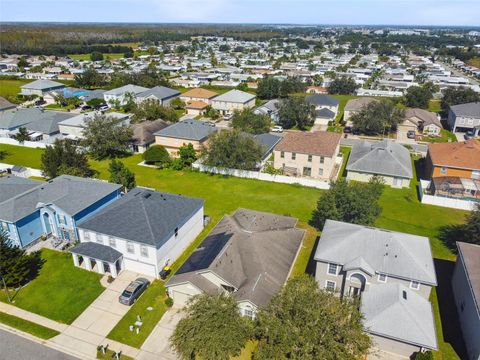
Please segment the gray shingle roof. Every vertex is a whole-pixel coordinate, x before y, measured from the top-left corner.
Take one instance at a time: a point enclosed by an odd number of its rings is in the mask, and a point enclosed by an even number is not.
[[[93,242],[84,242],[79,244],[70,250],[70,252],[76,254],[93,258],[95,259],[112,263],[116,262],[118,259],[122,257],[122,253],[112,248],[112,247]]]
[[[232,294],[237,301],[247,300],[258,306],[266,305],[283,285],[287,279],[290,270],[302,241],[305,231],[295,227],[297,219],[289,217],[243,209],[238,209],[232,217],[226,214],[177,272],[167,283],[167,287],[182,283],[189,282],[200,288],[203,292],[214,293],[220,289],[197,273],[201,270],[211,271],[238,289]],[[216,242],[222,242],[212,258],[210,251],[204,251],[206,244],[215,245]]]
[[[93,90],[81,96],[82,100],[83,98],[85,102],[87,102],[94,99],[99,99],[103,100],[104,98],[104,96],[105,90],[97,89],[95,90]]]
[[[174,233],[175,229],[179,228],[189,220],[203,205],[203,200],[186,196],[164,193],[142,188],[135,188],[119,199],[109,205],[93,216],[79,224],[80,228],[144,244],[155,246],[159,249]]]
[[[413,291],[398,283],[370,285],[369,289],[362,294],[361,303],[361,311],[364,316],[364,326],[368,332],[430,349],[437,349],[437,342],[435,330],[434,319],[431,305],[429,301]]]
[[[198,141],[201,141],[205,139],[212,133],[217,131],[217,129],[206,123],[198,120],[189,119],[187,120],[180,121],[165,128],[155,133],[156,136],[159,136],[175,138]]]
[[[262,147],[264,152],[263,151],[262,159],[269,155],[273,150],[276,145],[280,142],[282,138],[281,136],[268,133],[263,133],[265,134],[260,134],[254,135],[254,138],[260,143]]]
[[[124,86],[110,90],[106,91],[103,95],[114,95],[119,96],[128,93],[138,94],[143,92],[149,90],[148,88],[130,84]]]
[[[245,103],[255,98],[256,96],[252,94],[238,90],[234,89],[225,93],[214,98],[213,101],[229,102],[238,103]]]
[[[316,111],[316,117],[321,118],[332,119],[335,117],[335,113],[332,111],[326,108],[322,108],[322,109]]]
[[[457,116],[465,117],[480,118],[480,102],[472,102],[470,103],[462,104],[451,106],[450,109],[453,113]]]
[[[0,111],[2,111],[10,109],[14,109],[16,106],[17,105],[13,104],[7,100],[3,97],[0,97]]]
[[[44,79],[40,80],[36,80],[30,83],[21,86],[22,89],[28,89],[41,90],[54,88],[58,88],[65,87],[65,85],[61,83],[49,80],[45,80]]]
[[[42,115],[42,110],[35,108],[26,108],[24,109],[19,109],[15,111],[6,112],[0,114],[0,129],[10,129],[19,127],[34,121],[40,119]]]
[[[33,180],[21,177],[13,176],[9,175],[9,176],[0,177],[0,204],[7,200],[12,198],[20,194],[37,186],[42,183],[41,181]]]
[[[306,97],[305,100],[309,103],[316,106],[338,106],[339,104],[339,100],[331,96],[327,95],[314,94]]]
[[[361,98],[352,99],[347,102],[345,106],[344,111],[358,111],[362,110],[363,107],[372,102],[378,102],[378,100],[373,98],[367,97],[359,97]]]
[[[0,219],[10,222],[15,222],[33,213],[39,204],[46,204],[53,203],[70,215],[74,216],[89,206],[113,192],[120,189],[120,185],[108,183],[98,180],[82,178],[68,175],[63,175],[47,182],[42,182],[37,186],[6,200],[0,204]]]
[[[392,141],[386,140],[372,143],[366,141],[360,142],[356,142],[353,146],[347,163],[346,170],[373,174],[407,178],[411,179],[413,177],[412,164],[409,151],[403,146]]]
[[[257,107],[254,111],[255,113],[264,114],[269,114],[278,112],[278,109],[277,104],[278,106],[280,102],[281,101],[277,99],[273,99]]]
[[[148,97],[153,96],[160,100],[167,99],[176,96],[180,95],[180,92],[177,90],[162,86],[157,86],[153,88],[137,94],[138,99],[139,98],[144,98]]]
[[[427,284],[433,285],[437,284],[435,271],[429,242],[428,238],[409,234],[331,220],[326,220],[315,254],[315,260],[343,265],[348,264],[361,258],[362,264],[367,264],[377,273],[381,273],[408,280],[413,280]]]
[[[480,245],[471,244],[462,242],[457,242],[458,254],[462,258],[468,281],[472,291],[476,307],[480,313]]]
[[[59,132],[59,128],[58,124],[62,121],[76,116],[75,114],[60,112],[49,111],[43,113],[41,117],[37,120],[29,123],[24,126],[30,131],[34,131],[49,135],[49,134],[53,134]]]

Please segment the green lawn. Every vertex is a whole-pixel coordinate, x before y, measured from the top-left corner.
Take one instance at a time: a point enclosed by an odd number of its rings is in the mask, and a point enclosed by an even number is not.
[[[73,60],[81,61],[83,60],[90,61],[90,55],[92,54],[69,54],[68,56]],[[104,53],[104,60],[110,59],[111,60],[124,58],[124,54],[122,53]]]
[[[49,339],[59,334],[59,332],[55,330],[37,324],[23,319],[0,311],[0,323],[4,324],[11,327],[30,334],[42,339]]]
[[[442,111],[441,106],[441,101],[436,99],[432,99],[434,100],[430,100],[428,108],[428,111],[435,112],[437,113]]]
[[[6,152],[6,156],[2,159],[0,161],[1,162],[14,165],[19,165],[39,169],[41,166],[41,155],[44,151],[41,149],[37,149],[11,145],[4,144],[0,144],[0,151]]]
[[[422,141],[424,141],[434,143],[441,143],[451,141],[451,142],[455,142],[458,140],[457,139],[454,133],[445,129],[441,129],[440,137],[434,137],[422,136]]]
[[[338,100],[339,100],[339,109],[336,117],[336,121],[337,123],[342,120],[345,106],[348,101],[352,99],[358,98],[358,96],[352,95],[330,95],[332,96]]]
[[[112,359],[113,357],[114,352],[112,350],[108,349],[107,349],[105,354],[99,350],[97,350],[97,353],[96,358],[99,359]],[[121,353],[120,360],[132,360],[134,359]]]
[[[19,102],[15,100],[18,93],[21,91],[20,86],[24,85],[33,81],[34,80],[20,79],[0,79],[0,96],[3,97],[12,102]]]
[[[63,253],[47,249],[43,249],[41,255],[45,261],[38,276],[24,287],[17,292],[13,294],[14,305],[26,310],[46,317],[62,323],[71,324],[104,290],[99,281],[102,275],[74,267],[72,257],[69,253]],[[0,301],[8,302],[4,292],[0,292]]]

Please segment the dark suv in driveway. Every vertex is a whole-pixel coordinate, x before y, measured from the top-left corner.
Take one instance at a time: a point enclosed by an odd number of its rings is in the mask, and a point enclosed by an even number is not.
[[[143,278],[138,278],[131,282],[119,297],[119,302],[129,306],[133,304],[140,296],[148,286],[151,283],[147,279]]]

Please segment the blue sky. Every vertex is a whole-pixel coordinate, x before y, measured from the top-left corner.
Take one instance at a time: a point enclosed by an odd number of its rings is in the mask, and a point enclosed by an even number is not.
[[[267,23],[332,24],[394,24],[417,25],[461,25],[480,26],[480,0],[0,0],[0,21],[7,21],[114,22],[195,22],[224,23]]]

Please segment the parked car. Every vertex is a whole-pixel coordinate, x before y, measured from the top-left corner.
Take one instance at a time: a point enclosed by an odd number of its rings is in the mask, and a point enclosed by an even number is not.
[[[350,126],[345,126],[343,132],[346,134],[348,134],[352,132],[352,130]]]
[[[274,126],[271,130],[271,132],[282,133],[283,131],[283,127],[281,126]]]
[[[411,139],[415,139],[416,138],[416,134],[414,130],[411,130],[407,131],[407,138]]]
[[[136,301],[149,285],[151,283],[147,279],[143,278],[137,278],[136,280],[132,281],[122,293],[119,297],[119,302],[125,305],[131,305]]]
[[[355,128],[352,129],[352,134],[356,135],[360,135],[360,130]]]
[[[90,110],[92,109],[92,107],[88,105],[84,105],[79,108],[83,111]]]
[[[467,140],[468,140],[474,137],[474,132],[472,130],[468,130],[464,135],[464,139]]]
[[[40,106],[46,104],[46,101],[39,99],[41,100],[36,100],[34,103],[35,106]]]
[[[100,110],[100,111],[104,110],[108,110],[108,108],[109,108],[107,104],[99,104],[101,105],[97,105],[93,108],[96,110]]]
[[[225,115],[224,116],[224,120],[228,121],[229,119],[230,121],[233,116],[233,114],[227,114]]]

